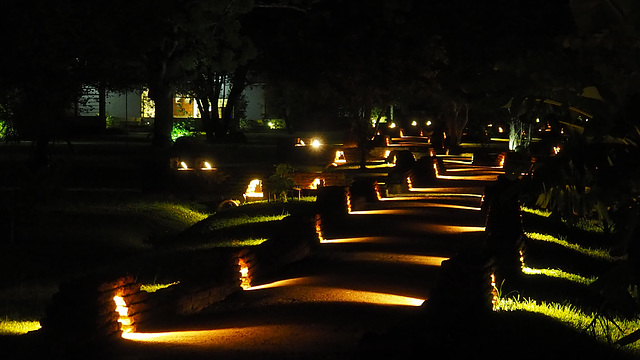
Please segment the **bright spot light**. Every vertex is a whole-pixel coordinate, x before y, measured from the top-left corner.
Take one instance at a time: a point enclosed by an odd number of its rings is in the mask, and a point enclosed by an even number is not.
[[[126,303],[121,296],[114,296],[113,299],[116,305],[116,311],[119,316],[118,321],[121,325],[121,329],[124,334],[133,332],[134,330],[131,319],[128,316],[128,308]]]
[[[428,126],[431,126],[432,124],[432,120],[431,122],[430,120],[426,122],[427,127]]]
[[[394,129],[392,128],[396,128],[396,124],[393,122],[389,124],[389,128]]]
[[[334,162],[334,163],[338,164],[338,163],[342,164],[346,163],[346,159],[345,156],[344,151],[340,150],[337,150],[335,155]]]
[[[322,144],[322,142],[318,139],[312,139],[310,145],[314,148],[319,148]]]
[[[248,185],[244,195],[245,199],[248,198],[261,198],[264,196],[262,188],[262,181],[258,179],[253,179]]]
[[[318,189],[322,182],[322,180],[318,178],[316,178],[310,186],[311,189]]]
[[[417,126],[417,121],[413,120],[415,121],[412,121],[411,125],[413,126]]]
[[[538,118],[536,118],[536,123],[540,123],[540,119]]]
[[[241,281],[240,287],[244,290],[249,289],[251,286],[251,280],[249,274],[249,269],[247,264],[243,259],[239,258],[238,260],[238,264],[240,268],[239,270],[240,276],[239,280]]]
[[[211,164],[208,161],[204,161],[202,170],[213,170],[213,168]]]
[[[182,161],[180,162],[181,168],[181,170],[188,170],[188,164],[187,166],[186,162]]]
[[[502,127],[498,127],[498,132],[500,133],[504,133],[504,129]]]

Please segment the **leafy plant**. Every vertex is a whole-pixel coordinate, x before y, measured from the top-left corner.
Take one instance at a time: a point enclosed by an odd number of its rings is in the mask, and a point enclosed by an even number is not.
[[[171,139],[174,141],[179,138],[182,137],[187,137],[192,136],[194,135],[189,124],[188,120],[176,120],[174,122],[171,134]]]
[[[284,202],[288,201],[287,200],[287,193],[294,186],[293,175],[295,168],[288,164],[281,163],[276,166],[275,173],[268,178],[265,185],[271,192],[275,193],[278,199]]]

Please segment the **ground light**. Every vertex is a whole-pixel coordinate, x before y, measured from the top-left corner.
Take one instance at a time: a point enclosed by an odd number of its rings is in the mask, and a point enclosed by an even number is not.
[[[238,262],[240,275],[239,279],[241,283],[240,285],[243,290],[248,290],[251,286],[251,280],[249,272],[249,268],[246,262],[241,258],[239,258]]]
[[[262,181],[259,179],[253,179],[249,183],[243,196],[246,200],[254,200],[261,199],[265,196],[264,195],[262,187]]]
[[[311,139],[310,144],[311,147],[316,149],[322,146],[323,145],[321,140],[320,139],[314,138],[315,139]]]
[[[334,164],[345,164],[346,162],[344,151],[340,150],[337,150],[334,159]]]
[[[128,333],[135,332],[135,328],[131,320],[128,315],[128,307],[123,297],[115,295],[113,299],[116,305],[116,311],[119,316],[118,321],[121,325],[121,329],[123,334]]]

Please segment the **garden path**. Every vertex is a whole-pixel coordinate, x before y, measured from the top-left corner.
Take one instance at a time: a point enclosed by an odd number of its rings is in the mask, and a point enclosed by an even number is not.
[[[423,302],[429,298],[430,291],[438,275],[440,263],[455,254],[461,249],[478,245],[484,237],[484,216],[480,208],[484,189],[500,173],[496,169],[449,162],[447,174],[438,180],[437,187],[414,190],[406,194],[390,197],[351,212],[345,221],[326,230],[320,248],[303,261],[288,266],[267,282],[235,294],[194,317],[170,324],[154,333],[137,334],[113,351],[118,358],[133,359],[233,358],[238,359],[353,359],[363,338],[370,334],[381,333],[392,327],[400,326],[419,315]]]

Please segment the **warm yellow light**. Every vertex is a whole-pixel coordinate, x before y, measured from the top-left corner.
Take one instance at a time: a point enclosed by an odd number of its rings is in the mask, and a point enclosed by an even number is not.
[[[338,164],[341,164],[346,163],[346,159],[345,156],[344,151],[340,150],[337,150],[335,155],[334,162]]]
[[[396,128],[396,124],[393,122],[389,124],[389,128],[394,129],[392,128]]]
[[[182,161],[180,162],[181,168],[181,170],[187,170],[188,168],[188,164],[187,166],[186,162]]]
[[[251,287],[251,280],[249,274],[249,270],[248,266],[245,261],[241,258],[237,260],[240,267],[239,274],[240,272],[240,279],[241,283],[240,285],[243,290],[245,290]]]
[[[315,230],[319,240],[322,242],[324,241],[322,229],[320,223],[321,222],[316,222]]]
[[[441,266],[442,262],[449,259],[448,257],[444,257],[424,255],[403,254],[388,252],[376,252],[356,252],[345,255],[351,261],[367,261],[379,263],[385,262],[386,263],[399,263],[417,265],[432,266],[437,267]]]
[[[427,127],[428,126],[431,126],[432,124],[432,123],[430,120],[426,122]]]
[[[113,299],[116,304],[116,312],[118,312],[120,316],[127,316],[128,314],[128,309],[125,302],[123,298],[119,296],[115,296]]]
[[[385,150],[384,157],[386,159],[390,156],[391,152],[390,150]]]
[[[254,291],[272,288],[280,288],[295,285],[297,294],[309,302],[337,302],[360,303],[397,306],[421,306],[425,299],[395,294],[352,289],[338,288],[321,285],[325,281],[320,277],[309,276],[282,280],[267,284],[252,287],[248,289]]]
[[[498,127],[498,133],[503,133],[504,131],[505,130],[501,127]]]
[[[318,178],[317,178],[311,183],[310,188],[311,189],[318,189],[318,188],[322,182],[322,180]]]
[[[120,296],[114,296],[113,299],[116,305],[116,311],[119,316],[118,321],[121,325],[121,329],[123,334],[133,332],[134,330],[131,319],[128,316],[128,308],[126,303],[124,299]]]
[[[411,125],[413,126],[417,126],[417,121],[413,120],[415,121],[412,121]]]
[[[322,142],[318,139],[312,139],[310,145],[311,146],[314,148],[319,148],[322,144]]]
[[[208,161],[204,161],[202,170],[213,170],[213,168],[211,164]]]
[[[496,277],[494,273],[491,273],[490,277],[490,281],[492,297],[492,308],[495,310],[498,305],[499,301],[499,292],[497,286]]]
[[[561,148],[560,146],[556,146],[554,147],[553,148],[554,154],[556,155],[560,152]]]
[[[259,179],[254,179],[250,181],[249,185],[248,185],[244,195],[245,199],[248,198],[261,198],[265,195],[264,194],[262,190],[262,181]]]

